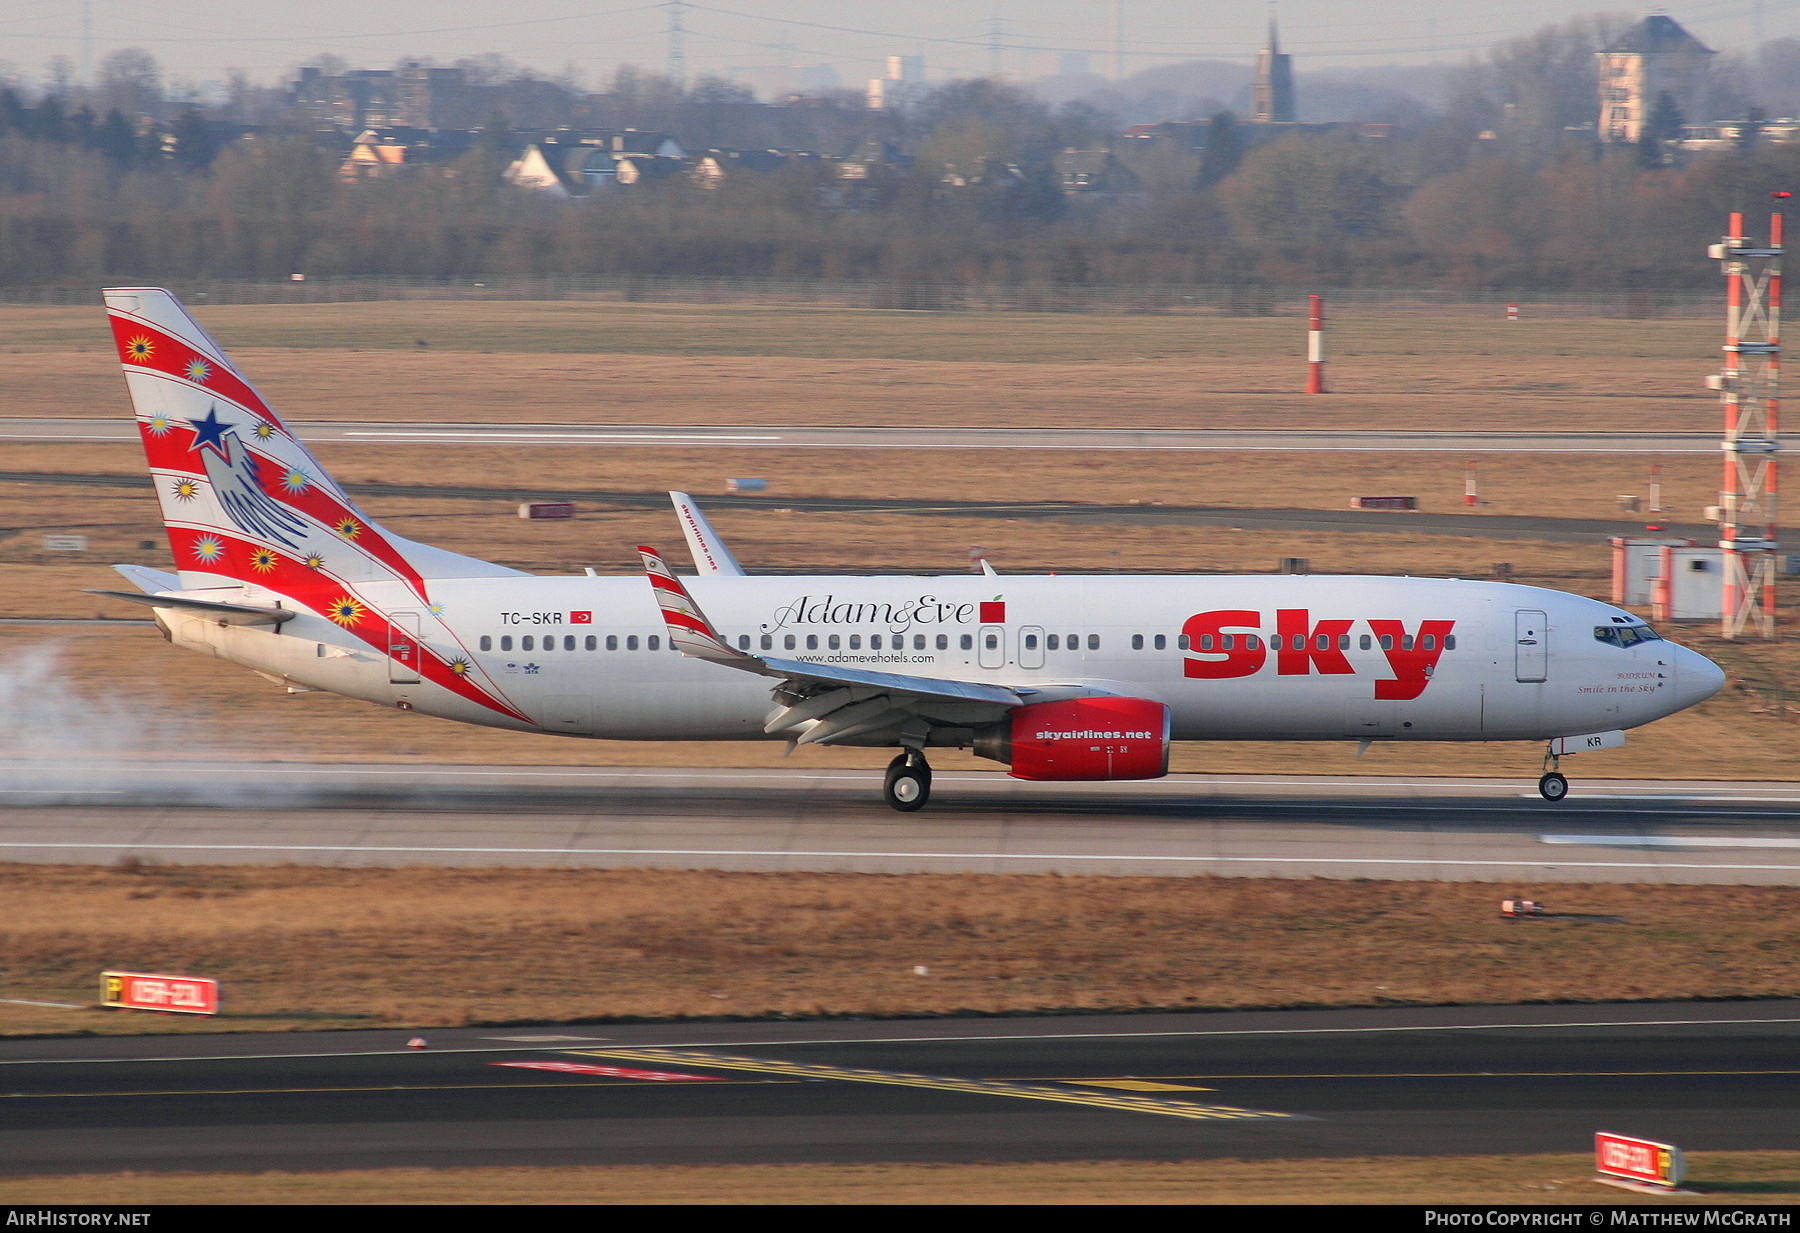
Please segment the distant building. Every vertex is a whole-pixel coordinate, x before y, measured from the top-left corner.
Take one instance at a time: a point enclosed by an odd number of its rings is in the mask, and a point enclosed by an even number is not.
[[[1600,97],[1598,127],[1600,140],[1610,143],[1635,143],[1643,136],[1645,127],[1664,96],[1686,118],[1691,118],[1704,92],[1712,52],[1670,17],[1655,14],[1640,21],[1609,46],[1597,52]]]
[[[1293,123],[1296,119],[1295,95],[1290,55],[1280,52],[1276,22],[1271,18],[1267,46],[1259,53],[1255,81],[1253,85],[1250,118],[1252,123]]]

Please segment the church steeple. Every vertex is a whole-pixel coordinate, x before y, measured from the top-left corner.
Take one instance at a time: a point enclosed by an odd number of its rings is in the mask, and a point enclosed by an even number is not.
[[[1253,86],[1250,118],[1253,123],[1291,123],[1296,119],[1291,56],[1280,51],[1277,24],[1272,5],[1266,46],[1259,55],[1255,82]]]

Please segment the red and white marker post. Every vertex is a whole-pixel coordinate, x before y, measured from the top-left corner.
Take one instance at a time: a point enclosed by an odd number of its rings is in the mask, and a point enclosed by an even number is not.
[[[1323,297],[1312,294],[1309,298],[1309,322],[1308,345],[1309,376],[1307,392],[1312,395],[1326,393],[1324,371],[1325,367],[1324,350],[1324,318]]]
[[[1468,460],[1466,464],[1465,489],[1464,503],[1466,507],[1474,508],[1479,506],[1477,460]]]

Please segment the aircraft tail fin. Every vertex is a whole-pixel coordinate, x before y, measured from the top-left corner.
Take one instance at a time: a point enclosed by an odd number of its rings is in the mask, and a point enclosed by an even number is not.
[[[112,328],[183,589],[253,585],[284,594],[304,594],[387,581],[402,581],[425,600],[427,579],[518,574],[510,569],[399,538],[367,517],[279,418],[220,347],[168,291],[154,288],[113,288],[104,292]]]

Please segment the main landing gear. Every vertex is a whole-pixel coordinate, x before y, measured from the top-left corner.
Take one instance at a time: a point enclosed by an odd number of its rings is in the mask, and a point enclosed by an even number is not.
[[[896,810],[906,812],[918,811],[928,802],[931,786],[931,770],[922,753],[916,750],[909,749],[894,758],[887,769],[884,784],[884,796],[888,804]]]
[[[1560,773],[1560,756],[1547,750],[1544,761],[1545,772],[1539,781],[1538,790],[1544,799],[1553,803],[1562,801],[1568,795],[1569,783],[1565,776]]]

